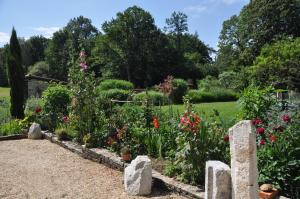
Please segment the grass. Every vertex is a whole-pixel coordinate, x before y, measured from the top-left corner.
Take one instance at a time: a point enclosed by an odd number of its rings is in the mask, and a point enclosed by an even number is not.
[[[9,97],[10,95],[10,88],[0,87],[0,97]]]
[[[221,118],[227,123],[231,123],[236,119],[239,109],[238,103],[236,102],[215,102],[211,103],[208,103],[194,104],[194,111],[195,111],[199,113],[203,113],[206,115],[210,115],[214,113],[214,110],[217,110],[220,114]],[[174,105],[170,106],[163,106],[162,109],[164,111],[168,111],[169,109],[173,109],[173,112],[177,112],[180,114],[182,114],[183,113],[185,109],[184,105]]]

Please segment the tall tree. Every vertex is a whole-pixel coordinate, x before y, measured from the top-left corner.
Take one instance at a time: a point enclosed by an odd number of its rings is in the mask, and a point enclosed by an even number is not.
[[[11,115],[14,117],[21,119],[24,117],[24,100],[25,102],[24,95],[24,71],[22,65],[22,59],[21,50],[15,29],[13,28],[10,40],[8,59],[7,63],[8,65],[8,70],[9,82],[11,90],[10,89],[11,103],[11,108],[10,106]]]
[[[218,59],[219,64],[232,69],[237,67],[239,68],[252,65],[255,57],[259,55],[262,47],[267,44],[270,44],[280,39],[288,37],[300,37],[300,0],[272,0],[274,1],[266,0],[256,0],[251,2],[243,8],[239,15],[231,17],[231,19],[224,22],[223,25],[223,29],[220,36]]]
[[[98,33],[98,31],[92,24],[90,19],[79,16],[79,17],[71,19],[67,25],[63,29],[58,31],[54,33],[51,41],[50,41],[46,50],[46,60],[49,64],[50,68],[50,75],[54,78],[63,80],[67,80],[68,69],[76,60],[81,49],[84,49],[89,56],[94,45],[94,41]]]
[[[165,30],[171,34],[171,35],[175,36],[176,44],[177,49],[180,50],[181,48],[181,39],[183,34],[188,31],[187,15],[181,12],[173,12],[170,18],[167,18],[166,21],[167,27],[166,25]]]
[[[168,57],[171,53],[168,48],[168,40],[162,32],[158,29],[154,23],[154,20],[150,13],[136,6],[126,8],[125,12],[118,13],[116,18],[104,23],[102,27],[105,34],[99,41],[96,48],[93,57],[99,56],[103,57],[102,60],[103,69],[108,69],[103,72],[103,74],[119,74],[119,78],[125,79],[133,82],[136,86],[141,87],[149,86],[155,82],[159,81],[162,75],[167,75],[168,66],[176,59],[175,55],[173,60]],[[157,76],[153,74],[159,74]]]

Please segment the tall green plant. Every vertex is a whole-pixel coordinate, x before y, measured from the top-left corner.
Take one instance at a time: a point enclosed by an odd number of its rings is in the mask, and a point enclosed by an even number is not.
[[[21,50],[15,29],[13,27],[12,34],[10,40],[9,53],[7,62],[8,68],[9,83],[11,88],[10,91],[11,100],[11,104],[10,111],[12,116],[21,119],[24,117],[24,102],[25,104],[24,95],[24,71],[22,65],[22,61]]]
[[[95,87],[95,77],[94,73],[90,71],[86,62],[86,55],[84,51],[80,51],[79,63],[77,62],[71,69],[70,67],[69,76],[71,91],[73,95],[71,113],[76,121],[75,120],[77,131],[79,132],[78,136],[78,140],[82,143],[84,136],[94,137],[90,135],[93,134],[95,124],[93,123],[95,116],[95,98],[96,94]]]

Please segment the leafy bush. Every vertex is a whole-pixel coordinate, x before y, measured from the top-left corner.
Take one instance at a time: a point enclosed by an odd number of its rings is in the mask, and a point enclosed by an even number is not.
[[[169,96],[172,102],[175,103],[182,103],[183,97],[186,93],[188,88],[187,82],[185,80],[181,79],[173,79],[172,82],[172,90]]]
[[[55,134],[56,134],[58,139],[61,140],[67,140],[75,137],[77,133],[74,129],[69,128],[65,127],[61,127],[55,130]]]
[[[71,101],[71,96],[70,92],[67,87],[59,84],[52,84],[44,91],[42,95],[44,103],[43,118],[48,125],[47,125],[50,130],[54,130],[56,127],[59,121],[58,122],[59,117],[61,117],[68,114],[68,107]]]
[[[34,64],[34,65],[29,67],[29,71],[28,74],[32,75],[41,76],[45,76],[47,77],[49,73],[49,65],[48,63],[44,61],[41,61]]]
[[[210,76],[208,76],[203,79],[198,81],[198,88],[201,92],[202,91],[210,92],[216,89],[217,88],[222,88],[222,86],[219,81],[219,80],[214,77]]]
[[[299,198],[300,194],[300,118],[300,114],[299,110],[296,112],[283,113],[279,110],[275,109],[268,113],[268,122],[256,122],[258,119],[253,120],[256,126],[257,132],[258,152],[259,183],[270,183],[274,186],[279,189],[287,196],[293,198]]]
[[[187,96],[190,100],[192,103],[211,102],[219,102],[234,101],[238,99],[237,94],[233,91],[228,89],[224,89],[224,90],[217,89],[217,90],[209,92],[197,90],[192,90],[188,91]]]
[[[18,121],[16,120],[12,120],[6,123],[1,126],[0,127],[0,135],[4,136],[8,135],[12,135],[21,133],[22,130],[20,126]]]
[[[71,97],[69,89],[66,86],[58,84],[52,84],[44,91],[42,95],[44,102],[44,108],[46,112],[56,112],[66,114],[67,112],[67,108],[71,101]]]
[[[240,114],[243,119],[249,119],[258,118],[262,120],[267,121],[267,117],[266,113],[270,110],[273,105],[275,105],[276,101],[274,94],[273,95],[274,90],[272,87],[264,88],[266,89],[261,89],[258,87],[250,87],[246,89],[245,89],[242,94],[239,100],[239,102],[241,105],[241,112]]]
[[[143,92],[136,94],[133,96],[133,100],[137,102],[144,101],[148,100],[151,104],[158,105],[162,105],[168,102],[168,98],[163,93],[155,91],[146,91],[148,92]]]
[[[130,94],[130,92],[126,90],[117,89],[101,90],[101,88],[97,87],[97,97],[102,98],[100,99],[106,100],[108,101],[112,99],[119,100],[127,100],[129,98]]]
[[[134,86],[131,82],[123,80],[112,79],[108,79],[103,81],[102,81],[98,87],[98,89],[104,91],[112,89],[131,90],[135,87]]]

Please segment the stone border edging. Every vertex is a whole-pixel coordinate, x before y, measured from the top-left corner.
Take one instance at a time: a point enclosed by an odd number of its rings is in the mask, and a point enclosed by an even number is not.
[[[1,136],[0,137],[0,141],[15,140],[19,139],[23,139],[27,138],[27,134],[14,134],[16,135]]]
[[[65,148],[77,154],[86,159],[92,160],[92,161],[104,164],[111,168],[116,169],[120,171],[124,171],[124,168],[128,166],[129,164],[122,161],[120,157],[106,149],[96,148],[85,148],[78,144],[71,141],[59,141],[56,136],[52,133],[48,132],[43,132],[43,137],[48,140]],[[154,186],[162,186],[170,190],[189,197],[201,199],[204,199],[204,188],[201,188],[179,182],[172,178],[167,177],[152,169],[152,173],[153,181]]]

